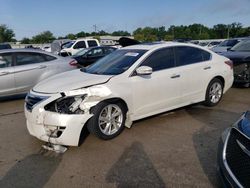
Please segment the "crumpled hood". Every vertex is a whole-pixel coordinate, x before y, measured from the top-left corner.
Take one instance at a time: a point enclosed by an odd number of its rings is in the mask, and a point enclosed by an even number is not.
[[[37,92],[48,93],[55,93],[68,91],[93,85],[104,83],[108,81],[112,76],[113,75],[103,75],[89,74],[82,72],[78,69],[79,70],[75,70],[62,73],[51,77],[40,82],[35,86],[34,85],[33,91]]]

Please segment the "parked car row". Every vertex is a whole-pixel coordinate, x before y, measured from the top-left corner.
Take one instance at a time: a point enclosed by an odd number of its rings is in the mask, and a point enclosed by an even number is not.
[[[234,46],[241,41],[245,39],[243,38],[237,38],[233,39],[228,39],[222,42],[216,46],[210,49],[213,51],[217,53],[221,53],[226,52],[226,51]]]

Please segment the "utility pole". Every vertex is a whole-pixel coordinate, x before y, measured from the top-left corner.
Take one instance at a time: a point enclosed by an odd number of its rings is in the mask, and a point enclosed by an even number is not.
[[[229,40],[230,34],[230,25],[228,25],[227,37]]]
[[[97,24],[93,25],[94,29],[95,34],[97,31],[97,25],[95,25]]]

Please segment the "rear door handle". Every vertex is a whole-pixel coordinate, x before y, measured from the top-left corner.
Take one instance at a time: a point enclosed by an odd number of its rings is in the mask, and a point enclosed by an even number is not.
[[[41,65],[36,68],[41,69],[47,68],[47,66],[45,65]]]
[[[2,76],[10,74],[11,73],[7,71],[5,72],[0,72],[0,76]]]
[[[180,76],[179,74],[176,74],[171,76],[172,79],[177,78],[181,77]]]
[[[211,69],[211,66],[207,66],[207,67],[202,68],[205,70]]]

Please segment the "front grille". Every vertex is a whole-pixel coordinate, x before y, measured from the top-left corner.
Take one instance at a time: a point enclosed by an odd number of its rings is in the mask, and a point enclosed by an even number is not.
[[[25,99],[25,105],[27,109],[27,110],[32,111],[33,107],[42,101],[48,98],[49,97],[38,96],[30,94],[28,94]]]
[[[242,186],[246,187],[250,187],[250,152],[248,153],[247,151],[243,151],[244,146],[246,150],[250,151],[250,139],[249,139],[237,130],[238,129],[233,128],[231,131],[230,136],[229,136],[226,148],[226,161],[230,169],[234,175],[241,184]]]
[[[245,63],[241,63],[241,64],[237,62],[234,62],[234,68],[233,66],[234,72],[234,74],[242,74],[246,69],[246,64]]]

